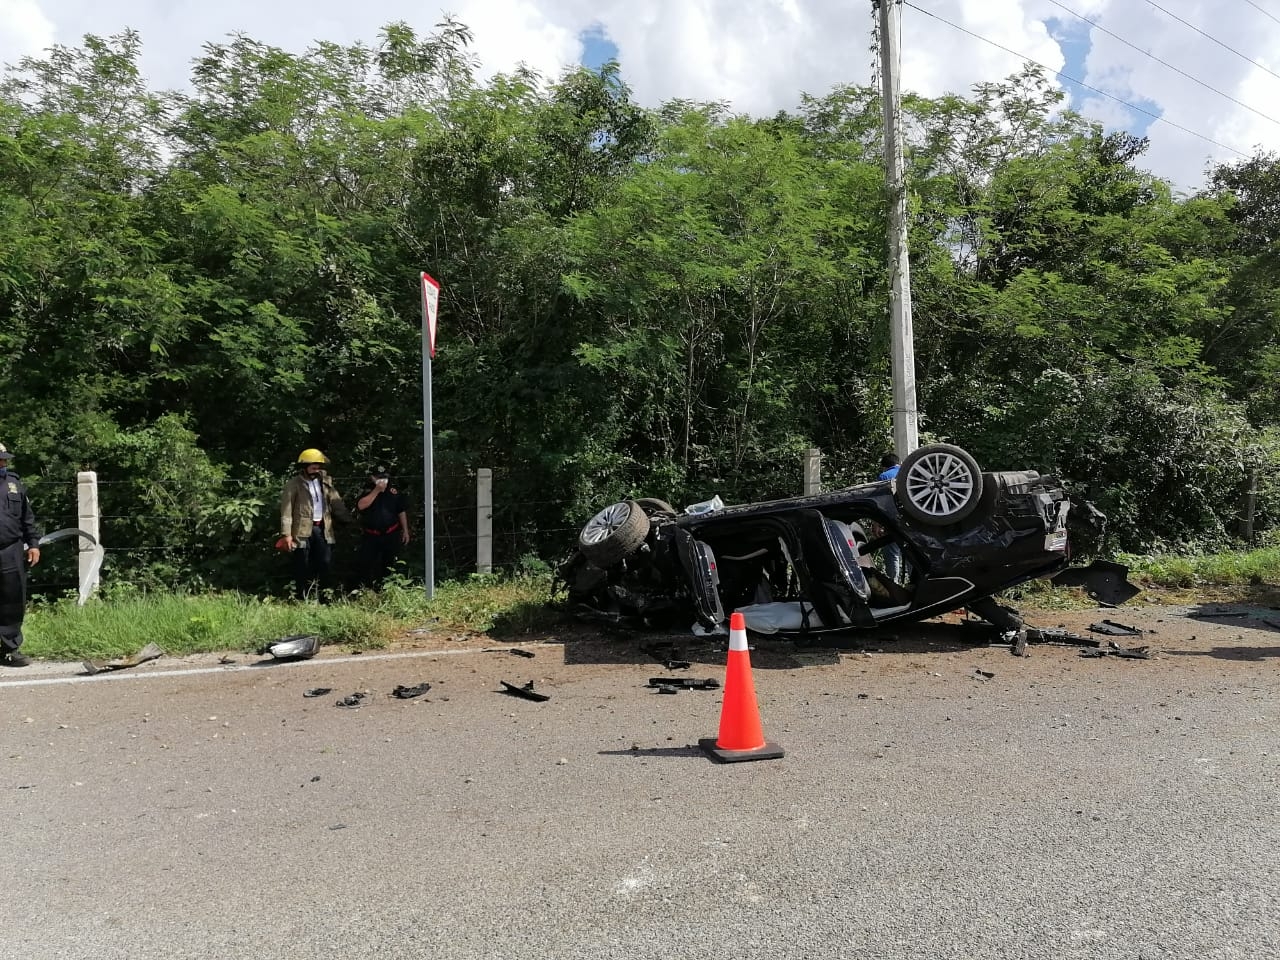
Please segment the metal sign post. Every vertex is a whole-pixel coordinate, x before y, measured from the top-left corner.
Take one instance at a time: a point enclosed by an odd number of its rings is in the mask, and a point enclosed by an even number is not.
[[[426,598],[432,600],[434,592],[434,492],[431,378],[431,361],[435,354],[435,342],[440,284],[425,272],[420,274],[423,315],[422,348],[424,483],[425,499],[424,526],[423,530],[425,565],[424,575]]]

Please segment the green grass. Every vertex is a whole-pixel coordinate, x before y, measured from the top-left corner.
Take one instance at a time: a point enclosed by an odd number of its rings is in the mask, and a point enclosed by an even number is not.
[[[108,659],[132,654],[153,642],[173,656],[227,650],[256,650],[271,641],[294,634],[317,634],[325,644],[341,644],[357,649],[379,649],[411,629],[428,627],[444,631],[482,632],[509,636],[552,624],[556,618],[547,605],[551,588],[548,577],[531,577],[508,580],[490,577],[440,585],[429,602],[422,587],[405,581],[390,581],[381,592],[365,592],[325,604],[284,602],[233,593],[214,594],[146,593],[118,590],[79,606],[72,598],[31,606],[26,619],[24,652],[34,657],[56,660]]]
[[[551,580],[547,574],[512,578],[488,576],[441,584],[429,602],[421,585],[393,579],[379,592],[366,592],[326,604],[297,604],[236,594],[143,593],[117,588],[81,607],[72,599],[33,605],[26,618],[24,651],[34,657],[58,660],[105,659],[129,655],[154,642],[172,656],[215,651],[256,650],[266,643],[293,634],[317,634],[325,644],[339,644],[362,650],[382,647],[414,629],[492,634],[495,638],[513,638],[556,628],[560,617],[548,604]],[[1260,586],[1274,590],[1280,583],[1280,546],[1263,549],[1192,556],[1118,556],[1130,569],[1130,580],[1147,591],[1168,590],[1233,591],[1255,594]],[[1048,609],[1093,605],[1079,589],[1058,588],[1037,580],[1003,597],[1018,605]]]
[[[1143,591],[1148,602],[1194,602],[1198,594],[1219,601],[1232,599],[1258,601],[1280,594],[1280,547],[1269,547],[1250,551],[1232,551],[1188,556],[1180,555],[1158,556],[1119,554],[1113,559],[1129,567],[1129,580]],[[1080,588],[1060,588],[1046,580],[1036,580],[1002,594],[1002,599],[1040,609],[1078,609],[1096,605]],[[1141,594],[1132,602],[1142,602],[1145,596]]]
[[[1132,580],[1143,581],[1166,588],[1189,588],[1201,586],[1254,586],[1262,584],[1280,585],[1280,547],[1270,547],[1251,551],[1227,552],[1194,556],[1143,556],[1123,555],[1116,558],[1130,567]]]

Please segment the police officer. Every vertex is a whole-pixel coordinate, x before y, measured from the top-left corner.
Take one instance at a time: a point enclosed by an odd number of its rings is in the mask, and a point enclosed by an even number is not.
[[[18,651],[23,642],[22,628],[27,596],[27,565],[34,566],[40,560],[39,535],[25,486],[18,475],[8,469],[13,453],[0,443],[0,495],[3,499],[0,509],[0,665],[14,667],[27,666],[31,660]]]
[[[410,542],[410,533],[407,514],[407,499],[392,483],[388,467],[380,464],[370,468],[369,478],[361,489],[356,505],[359,512],[363,532],[360,547],[362,585],[378,587],[398,557],[401,548]]]

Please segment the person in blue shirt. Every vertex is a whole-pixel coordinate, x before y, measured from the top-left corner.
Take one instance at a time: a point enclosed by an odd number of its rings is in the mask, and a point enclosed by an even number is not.
[[[900,462],[899,457],[895,454],[891,452],[884,454],[880,461],[880,466],[882,470],[877,479],[883,481],[890,480],[895,478],[900,468]]]
[[[901,548],[898,543],[890,543],[884,547],[883,552],[885,567],[885,574],[895,582],[901,582],[900,578],[904,572],[904,567]],[[900,467],[900,459],[895,453],[887,452],[882,457],[880,461],[881,472],[878,476],[879,481],[888,481],[894,479],[898,474]]]

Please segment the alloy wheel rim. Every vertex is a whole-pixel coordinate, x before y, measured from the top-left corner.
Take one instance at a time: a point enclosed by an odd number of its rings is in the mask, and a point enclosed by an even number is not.
[[[950,453],[940,452],[925,455],[912,468],[906,479],[907,495],[913,505],[928,515],[935,517],[946,517],[956,512],[969,502],[974,490],[974,480],[971,472],[964,462]]]
[[[609,538],[627,521],[630,515],[630,507],[625,503],[621,502],[612,505],[597,513],[585,526],[581,536],[582,542],[590,544],[597,544]]]

